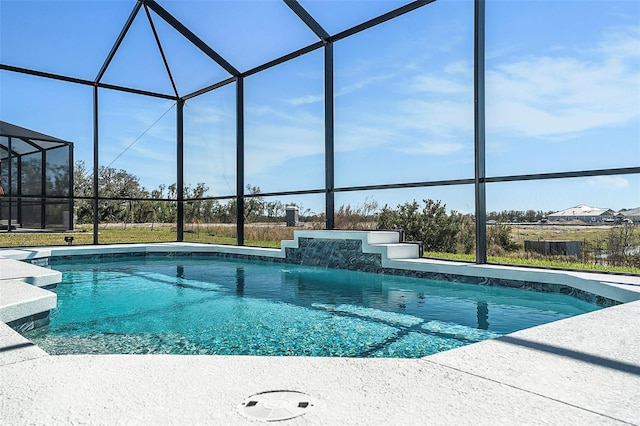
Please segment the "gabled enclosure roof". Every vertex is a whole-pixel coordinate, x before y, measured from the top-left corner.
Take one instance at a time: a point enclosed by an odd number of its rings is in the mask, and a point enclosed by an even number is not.
[[[29,129],[24,128],[4,121],[0,121],[0,146],[3,158],[9,149],[8,138],[12,138],[11,150],[14,155],[22,155],[71,144],[70,142]]]
[[[143,0],[82,2],[72,1],[38,2],[10,1],[1,1],[0,28],[3,48],[0,54],[1,69],[26,72],[37,71],[36,75],[63,76],[69,81],[102,87],[127,88],[137,93],[172,99],[187,99],[212,89],[323,47],[327,43],[337,41],[431,3],[436,0],[321,1],[315,0],[224,1],[197,1]]]

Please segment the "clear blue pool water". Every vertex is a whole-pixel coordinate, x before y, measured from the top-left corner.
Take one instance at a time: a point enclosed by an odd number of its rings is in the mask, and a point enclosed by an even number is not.
[[[565,295],[541,293],[515,289],[452,283],[414,278],[252,261],[230,260],[196,256],[182,257],[158,257],[106,260],[95,263],[87,261],[51,262],[52,267],[63,272],[63,282],[58,285],[58,308],[52,311],[50,326],[24,334],[50,354],[105,353],[150,354],[215,354],[289,356],[390,357],[416,358],[598,309],[599,307]]]

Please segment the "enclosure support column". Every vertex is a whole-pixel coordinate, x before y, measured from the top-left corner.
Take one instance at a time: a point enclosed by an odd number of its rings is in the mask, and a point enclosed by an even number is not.
[[[69,150],[69,186],[70,190],[68,204],[69,213],[68,214],[68,224],[69,222],[68,230],[74,230],[74,205],[75,201],[74,192],[74,162],[73,145]]]
[[[99,136],[98,127],[99,123],[98,116],[98,86],[94,85],[93,125],[94,133],[93,160],[93,197],[92,201],[93,207],[93,244],[99,244],[98,233],[99,226],[98,213],[98,196],[99,192],[98,183],[98,177],[99,159],[98,155],[99,149]]]
[[[12,195],[13,184],[12,179],[12,172],[13,174],[12,165],[12,154],[13,150],[12,145],[12,137],[8,137],[8,169],[7,188],[5,192],[9,194],[8,201],[8,216],[7,231],[10,232],[12,231],[11,222],[12,224],[12,210],[14,202]],[[18,173],[17,176],[21,176]],[[22,191],[18,191],[19,194]]]
[[[23,155],[16,155],[16,164],[15,171],[16,181],[13,185],[16,189],[16,194],[23,194],[23,183],[21,178],[22,174],[22,169]],[[23,223],[23,198],[19,197],[14,199],[13,207],[15,207],[17,224],[21,226]],[[13,173],[12,169],[9,170]],[[12,185],[9,186],[12,187]]]
[[[334,191],[335,187],[334,182],[334,93],[333,58],[333,42],[328,42],[325,46],[324,78],[325,82],[325,198],[325,213],[326,221],[325,225],[326,229],[334,229],[335,225],[334,219],[335,203]]]
[[[236,83],[236,174],[236,221],[237,245],[244,245],[244,190],[245,183],[244,182],[244,80],[242,76],[239,76]]]
[[[177,101],[177,109],[176,113],[177,119],[177,169],[176,184],[177,206],[177,241],[181,243],[184,239],[184,169],[183,165],[184,159],[183,116],[184,100],[181,99]]]
[[[481,264],[487,263],[486,242],[486,186],[485,179],[486,175],[485,160],[485,44],[485,0],[475,0],[474,21],[475,19],[474,44],[474,117],[475,145],[475,205],[476,227],[476,263]]]
[[[45,229],[46,225],[46,195],[47,197],[46,188],[46,169],[47,159],[46,150],[41,152],[41,185],[40,192],[41,196],[40,201],[40,223],[41,229]]]

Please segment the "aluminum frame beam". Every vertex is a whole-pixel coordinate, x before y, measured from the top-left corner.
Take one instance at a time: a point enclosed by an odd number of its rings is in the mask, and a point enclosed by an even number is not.
[[[325,42],[329,40],[330,36],[326,30],[306,11],[303,6],[299,4],[297,0],[284,0],[285,4],[311,29],[318,38]]]
[[[141,7],[141,3],[136,2],[131,13],[128,18],[110,52],[105,60],[94,81],[95,83],[99,83],[109,66],[116,53],[137,15]]]
[[[144,9],[151,29],[166,70],[173,89],[176,97],[178,98],[179,94],[170,68],[163,48],[158,35],[151,15],[147,6],[145,6]]]
[[[475,0],[474,9],[474,140],[475,188],[476,264],[487,264],[486,212],[486,186],[485,181],[486,175],[485,162],[486,164],[485,151],[485,42],[485,0]]]
[[[154,92],[110,84],[102,83],[97,83],[93,81],[51,73],[29,69],[4,64],[0,64],[0,70],[4,70],[19,73],[57,80],[89,86],[125,92],[176,101],[177,99],[174,95],[170,95]]]
[[[8,137],[8,149],[9,154],[8,161],[8,193],[11,194],[13,186],[13,180],[12,178],[13,172],[12,158],[11,153],[13,152],[12,145],[12,138]],[[12,215],[13,205],[15,202],[14,197],[8,196],[8,222],[7,231],[10,232],[12,231]],[[16,176],[21,176],[21,171],[20,169],[21,165],[21,161],[16,161],[16,165],[18,168]],[[19,193],[21,193],[21,188],[17,188]],[[17,209],[17,210],[20,215],[20,209]],[[20,183],[20,179],[18,179],[18,183]]]
[[[176,192],[177,212],[176,235],[177,242],[182,242],[184,239],[184,133],[183,129],[184,121],[184,116],[183,112],[184,108],[184,100],[179,100],[177,103],[176,114],[176,154],[177,158],[176,165]]]
[[[198,96],[209,92],[232,83],[238,79],[235,77],[230,77],[230,78],[198,90],[182,97],[181,99],[185,101]]]
[[[490,177],[487,177],[483,180],[487,183],[510,182],[518,181],[541,180],[571,178],[618,175],[640,174],[640,167],[628,167],[624,168],[602,169],[597,169],[578,171],[530,174]]]
[[[245,222],[244,215],[244,187],[245,183],[244,176],[244,89],[244,77],[239,77],[236,82],[236,242],[239,246],[244,245],[245,239],[244,226]]]
[[[184,25],[154,0],[137,0],[151,9],[166,22],[187,39],[199,49],[213,60],[230,74],[234,76],[240,76],[240,72],[213,49]]]
[[[334,187],[335,185],[334,154],[334,65],[333,42],[325,44],[324,69],[324,83],[325,131],[325,229],[335,229],[335,198]]]
[[[75,184],[74,177],[74,150],[69,148],[69,163],[70,167],[69,176],[69,187],[71,191],[68,198],[69,213],[69,217],[68,219],[69,223],[68,230],[73,230],[74,224],[74,207],[75,203],[73,191],[74,185]]]
[[[326,44],[322,41],[318,41],[310,45],[297,50],[288,54],[282,56],[259,66],[253,68],[247,71],[242,74],[243,77],[247,77],[255,74],[278,65],[285,62],[316,50],[321,48]]]
[[[98,234],[99,220],[98,212],[99,206],[99,173],[98,175],[99,167],[99,116],[98,112],[99,106],[98,98],[99,94],[98,87],[94,85],[93,96],[93,196],[92,200],[93,212],[93,244],[95,245],[99,244],[99,232]]]
[[[41,188],[40,193],[43,195],[40,199],[40,229],[45,229],[46,223],[46,181],[47,183],[46,174],[46,166],[47,156],[45,150],[41,154]]]
[[[329,41],[337,41],[345,38],[392,19],[427,5],[436,1],[437,0],[418,0],[395,9],[377,17],[338,33],[330,37]]]

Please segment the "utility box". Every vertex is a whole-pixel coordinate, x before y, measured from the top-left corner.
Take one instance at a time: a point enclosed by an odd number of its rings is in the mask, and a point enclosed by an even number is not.
[[[536,252],[545,255],[556,255],[575,256],[579,257],[581,253],[581,241],[563,241],[556,240],[552,241],[542,240],[540,241],[525,241],[524,244],[526,252]]]
[[[286,216],[285,218],[286,222],[286,226],[297,226],[299,222],[299,210],[297,206],[287,206],[286,209]]]

